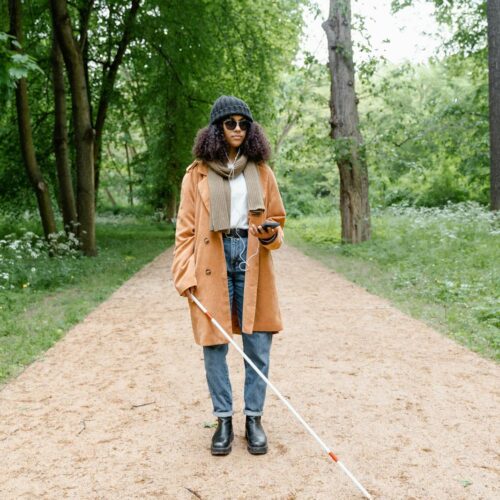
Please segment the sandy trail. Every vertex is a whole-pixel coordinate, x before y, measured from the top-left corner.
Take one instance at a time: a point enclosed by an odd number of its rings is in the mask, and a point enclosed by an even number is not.
[[[263,456],[252,456],[246,450],[242,409],[243,363],[237,352],[230,350],[229,360],[235,400],[235,439],[232,453],[226,457],[211,457],[208,447],[213,430],[203,425],[214,420],[204,374],[201,348],[193,342],[186,301],[175,293],[169,272],[172,253],[170,248],[128,281],[42,357],[0,391],[0,499],[45,498],[294,499],[349,499],[362,498],[348,479],[324,453],[270,390],[263,422],[269,438],[270,452]],[[270,378],[377,499],[500,499],[499,414],[499,366],[472,353],[393,307],[388,301],[372,295],[289,246],[274,253],[285,330],[274,337]]]

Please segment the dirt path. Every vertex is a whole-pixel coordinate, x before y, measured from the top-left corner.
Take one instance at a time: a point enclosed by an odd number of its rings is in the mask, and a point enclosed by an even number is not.
[[[235,401],[235,440],[232,453],[226,457],[211,457],[208,447],[213,430],[203,425],[213,420],[200,347],[193,343],[186,301],[175,294],[170,277],[171,248],[145,267],[0,393],[0,499],[45,498],[299,499],[360,499],[354,487],[289,413],[273,393],[269,392],[264,420],[271,450],[264,456],[252,456],[246,451],[242,410],[243,362],[232,349],[229,358]],[[286,330],[274,338],[270,378],[377,499],[500,499],[500,434],[499,367],[475,355],[391,306],[389,302],[370,294],[292,248],[285,247],[274,253]]]

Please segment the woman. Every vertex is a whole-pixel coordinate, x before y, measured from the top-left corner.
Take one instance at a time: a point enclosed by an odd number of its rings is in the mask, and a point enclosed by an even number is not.
[[[245,102],[233,96],[220,96],[212,106],[209,125],[198,132],[193,149],[196,159],[187,169],[182,182],[180,206],[177,219],[175,248],[172,269],[174,284],[180,295],[189,297],[191,292],[201,301],[226,332],[242,334],[244,351],[264,374],[268,374],[272,335],[283,329],[278,303],[271,252],[281,246],[284,234],[285,211],[273,171],[264,163],[270,158],[270,146],[260,125],[254,121],[249,108]],[[228,455],[234,435],[232,425],[232,392],[226,360],[228,341],[190,299],[188,300],[195,341],[203,347],[206,377],[213,406],[213,413],[218,419],[217,428],[212,438],[211,451],[213,455]],[[267,440],[261,421],[266,391],[266,385],[245,360],[244,412],[246,416],[245,433],[250,454],[264,454],[268,451]],[[276,228],[263,229],[262,224],[266,221],[274,221],[280,224]]]

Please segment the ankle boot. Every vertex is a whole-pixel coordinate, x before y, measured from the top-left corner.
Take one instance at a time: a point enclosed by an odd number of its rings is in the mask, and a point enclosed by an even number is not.
[[[218,417],[218,425],[216,430],[212,438],[211,451],[212,455],[228,455],[231,451],[232,447],[231,444],[234,438],[234,435],[232,425],[232,417],[230,416],[228,417]]]
[[[252,454],[263,454],[267,453],[268,449],[267,442],[267,438],[261,423],[261,416],[246,416],[246,431],[245,435],[248,443],[247,450]]]

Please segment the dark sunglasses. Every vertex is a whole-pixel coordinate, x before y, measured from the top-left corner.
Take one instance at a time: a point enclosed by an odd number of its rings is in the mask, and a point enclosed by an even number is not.
[[[250,126],[250,121],[246,119],[244,119],[237,121],[233,119],[228,119],[223,122],[223,123],[225,127],[229,130],[235,130],[238,123],[240,128],[243,132],[244,131],[248,130]]]

